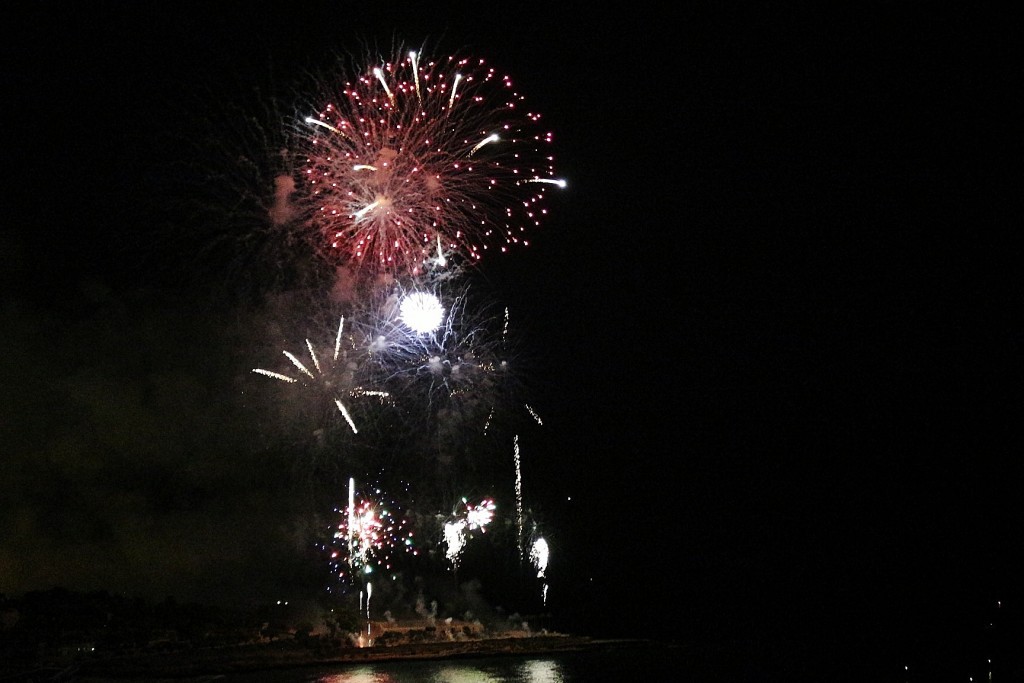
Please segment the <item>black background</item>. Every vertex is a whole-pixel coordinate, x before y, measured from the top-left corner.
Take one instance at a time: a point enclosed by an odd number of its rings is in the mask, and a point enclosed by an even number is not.
[[[684,638],[835,637],[901,656],[916,644],[981,629],[997,599],[1012,607],[1021,596],[1020,339],[1020,154],[1018,44],[1008,21],[951,3],[861,4],[842,10],[762,3],[731,7],[704,2],[670,10],[639,5],[581,10],[539,4],[271,3],[149,4],[32,2],[4,29],[2,81],[5,161],[4,284],[8,310],[75,311],[83,282],[99,280],[122,292],[162,264],[132,255],[150,236],[129,218],[155,202],[141,195],[161,174],[160,133],[176,126],[179,103],[220,82],[227,102],[272,68],[285,74],[334,51],[360,51],[361,40],[439,41],[444,47],[477,52],[513,75],[556,132],[558,169],[569,181],[528,250],[494,260],[487,275],[507,289],[530,335],[546,388],[546,449],[531,462],[535,484],[559,495],[551,509],[553,602],[578,629],[618,635],[666,634]],[[4,341],[17,358],[36,356],[40,382],[54,338],[20,338],[12,333]],[[26,511],[9,504],[0,519],[13,526]],[[38,588],[4,575],[5,593]],[[5,391],[16,404],[26,389],[11,378]],[[21,477],[34,466],[14,455]],[[166,253],[169,271],[183,254]]]

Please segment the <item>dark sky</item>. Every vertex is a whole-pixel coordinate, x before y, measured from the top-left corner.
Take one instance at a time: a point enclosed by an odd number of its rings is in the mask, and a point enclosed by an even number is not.
[[[1007,22],[945,2],[897,9],[883,2],[821,11],[787,6],[587,9],[578,12],[534,3],[444,5],[373,3],[172,4],[32,2],[4,30],[0,70],[7,179],[1,241],[4,287],[0,592],[10,594],[54,584],[155,594],[201,594],[229,574],[277,591],[272,554],[295,531],[280,521],[273,468],[221,453],[251,452],[265,425],[247,425],[272,398],[237,400],[259,355],[279,351],[252,329],[252,311],[225,314],[225,291],[253,286],[240,259],[220,268],[200,233],[174,234],[176,164],[194,151],[169,142],[210,118],[225,118],[224,147],[243,141],[246,119],[232,117],[254,91],[370,43],[432,43],[481,55],[511,74],[556,132],[557,168],[569,181],[527,250],[497,259],[481,275],[503,289],[526,334],[544,397],[544,431],[524,454],[527,484],[547,496],[553,604],[602,628],[738,635],[774,629],[906,635],[927,622],[967,623],[996,600],[1021,600],[1021,347],[1019,110],[1012,105],[1019,48]],[[258,250],[236,234],[241,255]]]

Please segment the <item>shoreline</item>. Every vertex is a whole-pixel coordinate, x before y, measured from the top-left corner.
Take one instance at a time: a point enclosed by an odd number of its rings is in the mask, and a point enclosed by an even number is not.
[[[589,637],[560,634],[523,635],[460,640],[411,643],[366,647],[340,647],[319,642],[306,643],[284,642],[144,654],[83,661],[76,666],[75,680],[88,681],[141,679],[151,680],[211,676],[276,669],[312,667],[406,660],[424,660],[523,655],[576,651],[598,648],[645,644],[645,640],[595,640]]]

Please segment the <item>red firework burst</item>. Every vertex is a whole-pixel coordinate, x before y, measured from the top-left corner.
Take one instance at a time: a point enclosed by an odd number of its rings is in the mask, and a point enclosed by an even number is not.
[[[500,75],[482,60],[453,57],[422,63],[415,51],[404,56],[370,69],[345,86],[336,100],[324,103],[318,115],[306,118],[304,192],[311,202],[311,223],[320,249],[334,263],[350,263],[389,273],[420,273],[431,259],[443,260],[452,253],[471,263],[481,258],[490,247],[505,250],[514,243],[528,244],[523,232],[539,224],[545,213],[545,191],[565,183],[555,177],[551,132],[542,129],[539,114],[528,109],[509,77]]]

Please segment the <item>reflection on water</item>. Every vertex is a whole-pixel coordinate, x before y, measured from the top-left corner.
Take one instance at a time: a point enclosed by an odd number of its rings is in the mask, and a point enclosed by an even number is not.
[[[510,668],[507,661],[499,665],[482,661],[478,663],[466,660],[455,663],[439,662],[425,669],[421,663],[412,679],[407,674],[412,672],[397,671],[394,662],[385,666],[363,665],[316,678],[314,683],[408,683],[411,679],[427,683],[566,683],[560,663],[550,659],[527,659]]]
[[[729,655],[723,658],[691,649],[683,656],[677,647],[647,646],[640,641],[631,645],[623,644],[593,650],[520,656],[516,655],[441,659],[349,662],[308,668],[303,667],[233,673],[218,677],[217,683],[620,683],[627,681],[694,680],[713,670],[719,680],[739,680],[723,673],[739,667],[752,671],[761,670],[757,662],[751,662],[752,658]],[[775,679],[740,677],[765,683]],[[202,683],[195,680],[180,683]],[[163,680],[149,683],[168,683]]]
[[[319,678],[316,683],[391,683],[397,680],[391,674],[375,671],[373,667],[369,666],[361,666],[341,673],[333,674]]]
[[[563,683],[563,678],[560,665],[556,661],[548,660],[528,660],[522,667],[522,676],[520,680],[526,683]]]

